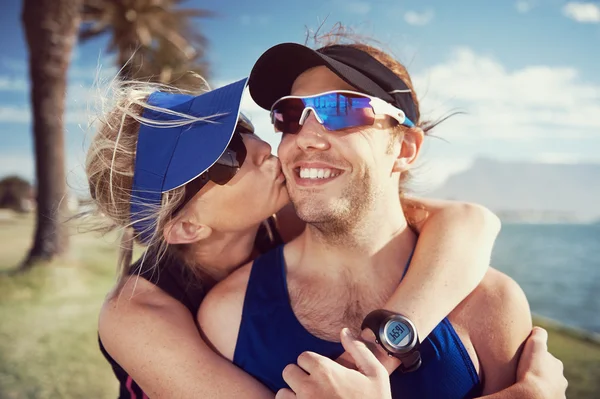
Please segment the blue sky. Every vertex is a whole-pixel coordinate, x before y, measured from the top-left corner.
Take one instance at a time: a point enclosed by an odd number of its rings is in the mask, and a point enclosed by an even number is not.
[[[573,2],[554,0],[484,1],[468,0],[442,1],[358,0],[258,1],[224,0],[207,2],[191,0],[186,5],[211,9],[217,17],[198,21],[209,41],[210,81],[217,86],[246,76],[257,57],[270,46],[285,41],[304,42],[307,27],[314,30],[326,18],[326,28],[339,21],[363,35],[376,39],[406,65],[414,80],[424,116],[433,120],[452,110],[464,110],[468,115],[455,117],[439,126],[434,134],[446,140],[428,138],[417,172],[416,185],[425,189],[442,181],[449,174],[467,167],[476,157],[490,157],[503,160],[528,160],[534,162],[600,162],[600,2]],[[0,44],[0,176],[14,173],[33,180],[33,155],[27,69],[27,51],[20,22],[20,1],[4,1],[0,27],[3,39]],[[104,53],[107,40],[103,38],[77,47],[69,75],[67,126],[68,182],[76,191],[85,187],[82,168],[86,145],[92,132],[86,122],[95,115],[98,96],[92,86],[97,74],[107,78],[115,73],[112,58]],[[257,126],[259,134],[276,146],[278,137],[272,133],[267,114],[246,98],[243,105]]]

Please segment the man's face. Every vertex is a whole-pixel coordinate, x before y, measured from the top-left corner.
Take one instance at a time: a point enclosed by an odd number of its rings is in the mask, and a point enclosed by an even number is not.
[[[361,215],[373,205],[375,201],[387,191],[397,191],[399,173],[393,173],[394,163],[400,151],[400,138],[390,146],[392,128],[390,117],[378,117],[374,125],[354,128],[338,131],[328,131],[320,124],[311,112],[298,134],[284,134],[278,152],[287,181],[289,194],[299,216],[305,222],[339,230],[349,230],[359,220]],[[356,90],[325,67],[315,67],[305,72],[296,79],[292,88],[291,94],[300,96],[311,95],[334,90]]]

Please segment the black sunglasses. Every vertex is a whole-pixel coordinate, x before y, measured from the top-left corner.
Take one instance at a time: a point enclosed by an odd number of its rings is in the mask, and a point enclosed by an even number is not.
[[[242,138],[241,134],[254,134],[254,129],[252,123],[241,113],[233,135],[225,151],[217,161],[206,171],[185,185],[185,196],[183,201],[172,214],[174,215],[180,211],[209,181],[213,181],[217,185],[225,185],[236,175],[246,159],[247,154],[247,150]]]

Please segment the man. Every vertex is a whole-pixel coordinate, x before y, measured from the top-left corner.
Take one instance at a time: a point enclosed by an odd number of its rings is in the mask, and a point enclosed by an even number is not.
[[[319,356],[299,354],[308,350],[334,359],[344,351],[338,342],[340,330],[349,325],[357,336],[360,326],[370,328],[385,351],[401,360],[403,364],[390,377],[392,395],[396,397],[471,397],[499,392],[514,384],[520,348],[531,331],[531,320],[527,302],[521,289],[509,277],[491,269],[477,289],[432,331],[425,331],[408,318],[381,309],[404,275],[417,239],[402,213],[400,203],[401,180],[416,160],[423,138],[423,130],[414,125],[418,120],[418,107],[402,74],[376,60],[367,47],[333,46],[315,52],[301,45],[279,45],[264,54],[254,67],[250,80],[250,90],[256,102],[264,108],[271,108],[274,126],[284,134],[278,151],[291,199],[298,214],[307,224],[305,231],[290,243],[257,259],[214,288],[201,307],[199,321],[203,330],[218,351],[275,391],[290,386],[292,390],[325,371]],[[298,359],[298,367],[285,367]]]

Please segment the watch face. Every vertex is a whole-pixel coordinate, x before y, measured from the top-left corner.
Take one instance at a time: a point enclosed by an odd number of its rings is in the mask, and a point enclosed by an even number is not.
[[[397,320],[393,319],[388,321],[385,327],[385,334],[387,339],[389,343],[395,347],[402,348],[407,346],[411,342],[412,338],[412,333],[410,328],[407,324]]]

